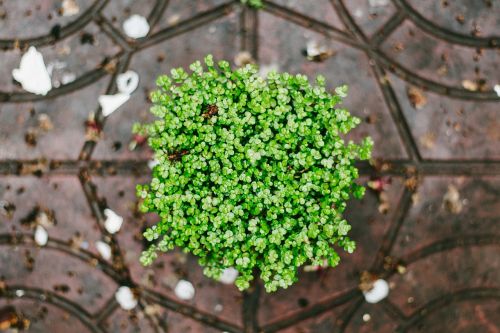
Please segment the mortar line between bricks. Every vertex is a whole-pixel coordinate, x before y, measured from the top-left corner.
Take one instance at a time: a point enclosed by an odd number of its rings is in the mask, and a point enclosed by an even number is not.
[[[353,39],[352,37],[341,30],[322,22],[309,17],[285,7],[268,1],[263,1],[264,5],[263,10],[277,17],[279,17],[288,21],[294,23],[307,29],[315,31],[325,36],[358,49],[366,49],[368,46]]]
[[[454,302],[461,302],[480,299],[492,299],[500,302],[500,289],[496,288],[480,287],[478,288],[474,288],[464,289],[443,295],[433,299],[415,311],[411,316],[407,318],[407,321],[398,327],[394,332],[406,332],[424,319],[424,318]]]
[[[449,43],[467,46],[477,48],[500,48],[500,36],[483,37],[479,36],[468,36],[442,27],[430,21],[424,17],[408,4],[407,0],[392,0],[396,7],[401,11],[419,28],[437,38]]]
[[[27,298],[36,301],[41,301],[52,305],[57,308],[61,309],[75,317],[93,333],[107,333],[101,328],[95,324],[90,315],[85,309],[78,304],[50,290],[18,285],[8,285],[0,295],[0,299],[5,296],[9,298],[19,298],[16,294],[16,290],[23,290],[24,294],[21,298]]]
[[[132,52],[126,52],[123,56],[118,62],[116,69],[111,76],[110,80],[106,89],[105,94],[108,95],[116,93],[117,89],[116,80],[117,76],[127,70],[131,60],[132,56]],[[87,161],[90,160],[98,141],[92,140],[86,140],[83,146],[80,151],[78,159]],[[104,127],[106,119],[107,118],[103,116],[101,106],[97,104],[96,110],[94,114],[94,119],[100,135],[104,131]]]
[[[97,256],[90,252],[80,248],[76,250],[70,246],[67,242],[51,237],[49,237],[48,241],[44,248],[58,251],[77,259],[88,264],[92,261],[96,261],[98,269],[118,284],[123,280],[123,277],[118,274],[108,262],[104,261],[101,257]],[[0,245],[22,245],[28,247],[37,247],[33,239],[33,235],[25,233],[10,233],[8,234],[0,234]]]
[[[268,323],[261,328],[261,331],[268,333],[276,332],[296,324],[309,318],[314,317],[333,309],[350,301],[357,298],[361,292],[358,288],[352,288],[342,294],[319,302],[304,309],[282,318],[279,318],[273,322]]]
[[[120,46],[125,52],[132,52],[133,48],[126,39],[126,38],[119,30],[114,27],[102,13],[98,13],[94,19],[94,21],[100,28],[104,33],[107,36],[116,44]]]
[[[169,4],[170,0],[157,0],[153,8],[150,12],[147,19],[150,26],[150,31],[154,30],[153,29],[160,20],[163,15]]]
[[[403,193],[398,203],[397,208],[392,217],[392,222],[388,228],[387,232],[385,234],[380,247],[377,252],[374,262],[371,267],[370,272],[383,272],[383,267],[384,258],[390,254],[401,227],[404,221],[411,206],[411,199],[413,192],[408,189],[409,188],[404,187]]]
[[[382,94],[394,124],[395,124],[398,131],[399,136],[403,142],[407,154],[412,160],[421,161],[422,159],[417,145],[414,139],[410,128],[406,119],[390,82],[387,78],[385,72],[375,63],[371,68],[378,86]]]
[[[233,11],[234,2],[228,2],[212,9],[201,13],[181,22],[161,30],[149,36],[143,40],[139,41],[136,51],[145,49],[169,39],[200,27],[219,18],[226,16]]]
[[[256,9],[243,5],[241,11],[239,20],[241,37],[240,46],[240,51],[247,51],[251,54],[253,59],[257,61],[258,59],[258,12]]]
[[[371,36],[369,42],[372,48],[377,48],[403,23],[407,16],[401,11],[397,11],[384,25]]]
[[[360,295],[354,302],[351,307],[346,308],[340,315],[337,321],[336,320],[337,329],[332,332],[335,333],[343,333],[352,318],[363,304],[365,302],[364,298]]]
[[[29,168],[41,163],[45,166],[41,170],[42,175],[51,176],[77,176],[82,168],[86,168],[89,175],[96,176],[134,176],[139,177],[145,174],[150,169],[147,165],[150,160],[48,160],[43,158],[34,160],[0,160],[0,177],[10,176],[21,177],[29,177],[34,175],[22,173],[23,168]],[[493,160],[424,160],[418,164],[409,160],[376,160],[375,164],[384,165],[386,169],[383,169],[379,166],[374,166],[364,161],[355,164],[361,176],[378,176],[382,175],[403,176],[407,176],[409,169],[413,169],[418,175],[427,176],[500,176],[500,161]]]
[[[365,36],[356,23],[352,18],[341,0],[330,0],[336,10],[338,15],[346,27],[361,40],[363,47],[369,58],[376,62],[382,67],[388,70],[407,82],[421,87],[440,95],[449,96],[460,99],[491,101],[500,101],[500,97],[493,90],[485,91],[471,91],[464,88],[457,88],[452,86],[448,86],[422,77],[410,71],[398,63],[393,61],[384,53],[377,49],[370,46]]]
[[[375,64],[371,67],[376,81],[381,91],[386,104],[390,112],[393,121],[398,131],[399,136],[403,142],[407,153],[410,159],[420,161],[421,157],[416,144],[412,136],[411,131],[403,114],[398,101],[392,88],[389,82],[385,80],[385,72]],[[349,29],[358,41],[368,44],[368,40],[367,38],[348,13],[346,8],[341,0],[330,0],[343,24]],[[366,51],[366,56],[370,59],[371,51]]]
[[[97,187],[91,182],[90,177],[86,172],[84,167],[79,174],[79,179],[85,196],[88,202],[91,211],[102,235],[106,236],[104,240],[109,244],[112,250],[112,255],[114,266],[118,266],[124,276],[124,283],[132,288],[136,282],[132,281],[129,269],[126,265],[120,246],[114,235],[107,232],[104,226],[105,222],[105,219],[99,203],[99,199],[97,193]]]
[[[57,41],[60,41],[78,32],[90,22],[96,14],[100,12],[105,5],[110,1],[108,0],[97,0],[81,15],[65,26],[61,28],[59,38],[57,38],[49,32],[48,34],[36,37],[22,39],[0,39],[0,49],[13,49],[15,45],[19,45],[19,49],[24,49],[27,45],[38,47],[48,45]]]
[[[165,308],[184,316],[188,317],[196,321],[221,330],[233,333],[243,333],[241,328],[234,324],[221,319],[216,316],[199,310],[189,305],[178,302],[166,296],[154,291],[147,289],[143,289],[141,293],[142,297],[147,300],[160,305]]]

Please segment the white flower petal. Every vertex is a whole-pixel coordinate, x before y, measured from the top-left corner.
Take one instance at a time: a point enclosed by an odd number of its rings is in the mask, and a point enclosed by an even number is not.
[[[21,83],[23,89],[34,94],[45,95],[52,89],[52,85],[50,76],[44,62],[42,54],[38,52],[34,46],[31,46],[26,53],[22,56],[19,68],[13,69],[12,75],[15,80]]]
[[[111,259],[112,255],[112,251],[110,246],[106,243],[101,241],[98,241],[95,243],[97,250],[103,259],[107,260]]]
[[[195,294],[195,290],[193,285],[189,281],[183,280],[179,280],[176,286],[174,291],[176,296],[183,300],[189,300],[193,298]]]
[[[373,287],[371,290],[364,292],[363,291],[366,302],[371,303],[377,303],[387,297],[389,293],[389,287],[388,282],[382,279],[379,279],[374,282]]]
[[[110,209],[106,208],[104,211],[106,218],[105,224],[105,228],[109,233],[113,234],[119,231],[121,228],[123,221],[123,217],[120,216]]]
[[[40,246],[44,246],[47,244],[48,240],[48,234],[46,230],[40,225],[39,224],[36,228],[35,232],[34,237],[35,242]]]
[[[148,34],[150,27],[145,17],[138,15],[133,15],[123,22],[123,29],[127,36],[135,39],[144,37]]]
[[[219,280],[221,283],[228,284],[233,284],[236,279],[237,278],[239,273],[238,272],[235,268],[229,267],[231,268],[226,268],[223,272]]]
[[[113,112],[129,100],[130,96],[129,94],[117,93],[119,94],[111,95],[103,95],[99,96],[98,100],[102,110],[102,114],[106,117],[113,113]]]
[[[127,94],[131,94],[135,91],[138,86],[139,81],[139,77],[137,73],[135,71],[129,70],[128,71],[118,75],[116,80],[117,86],[117,88],[120,93]]]
[[[127,310],[131,310],[137,306],[138,302],[138,301],[130,288],[126,286],[121,286],[117,291],[115,294],[115,298],[116,300],[119,304],[122,309]]]

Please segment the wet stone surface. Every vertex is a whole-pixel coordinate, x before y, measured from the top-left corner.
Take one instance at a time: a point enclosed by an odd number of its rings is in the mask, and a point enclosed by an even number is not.
[[[271,332],[304,333],[357,332],[495,332],[499,329],[500,285],[500,192],[499,97],[493,89],[498,82],[500,5],[497,1],[329,0],[302,1],[268,0],[262,10],[254,11],[228,0],[66,1],[39,1],[33,8],[22,1],[0,1],[0,255],[0,317],[29,326],[28,332]],[[151,267],[141,267],[138,258],[145,245],[140,233],[158,217],[138,213],[135,184],[148,182],[150,151],[130,130],[135,122],[151,120],[149,96],[157,76],[179,66],[185,67],[208,53],[234,62],[240,51],[249,51],[263,70],[275,69],[314,76],[324,75],[329,88],[345,83],[351,87],[345,106],[363,122],[349,137],[356,140],[369,134],[375,141],[374,161],[360,166],[360,183],[371,185],[362,201],[352,201],[346,213],[357,248],[353,255],[342,253],[340,267],[299,273],[299,283],[273,294],[241,293],[233,286],[206,279],[195,258],[176,250],[164,255]],[[52,89],[46,96],[27,92],[11,76],[29,46],[36,46],[50,72]],[[131,69],[139,75],[139,84],[128,101],[104,120],[97,98],[116,93],[116,75]],[[150,32],[136,40],[125,35],[123,23],[134,14],[147,18]],[[362,296],[379,277],[389,284],[388,297],[372,305]],[[124,219],[116,235],[106,232],[104,211],[107,207]],[[191,282],[196,292],[191,300],[180,300],[174,290],[180,279]],[[135,308],[123,310],[114,295],[121,286],[129,287]],[[322,49],[320,57],[306,57],[308,46]],[[48,233],[46,243],[35,237],[40,227]],[[257,307],[248,312],[251,301],[257,299]]]

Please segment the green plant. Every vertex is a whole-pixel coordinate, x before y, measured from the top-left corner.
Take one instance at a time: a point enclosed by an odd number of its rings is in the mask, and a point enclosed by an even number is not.
[[[240,0],[242,4],[246,5],[247,4],[251,7],[257,8],[262,8],[263,6],[262,0]]]
[[[362,197],[365,188],[354,183],[359,174],[353,163],[359,159],[365,160],[370,157],[372,142],[368,137],[359,145],[344,142],[340,135],[348,132],[360,122],[345,109],[335,107],[346,96],[347,86],[338,87],[333,95],[326,90],[324,77],[318,76],[316,86],[311,85],[306,76],[272,72],[265,79],[260,77],[255,66],[250,65],[232,71],[228,62],[222,61],[215,65],[211,56],[206,56],[206,71],[199,62],[192,63],[190,75],[180,68],[172,70],[171,77],[161,75],[157,80],[158,90],[151,95],[154,105],[150,111],[159,119],[150,124],[136,126],[136,131],[149,134],[148,142],[160,164],[153,168],[151,184],[137,187],[143,212],[157,212],[161,221],[143,234],[152,244],[141,256],[142,264],[150,264],[162,252],[178,247],[197,256],[206,276],[218,278],[225,267],[235,267],[239,273],[236,284],[239,289],[246,289],[256,273],[260,274],[267,291],[274,291],[279,287],[287,288],[296,280],[298,267],[306,264],[336,266],[340,260],[334,245],[352,253],[356,244],[346,236],[351,227],[342,216],[349,196]]]

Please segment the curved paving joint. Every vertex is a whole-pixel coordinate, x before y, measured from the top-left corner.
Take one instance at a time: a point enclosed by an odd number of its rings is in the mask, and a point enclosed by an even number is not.
[[[493,86],[500,84],[497,67],[500,62],[500,3],[486,0],[477,2],[418,0],[265,0],[263,10],[256,11],[229,0],[147,0],[134,2],[128,7],[116,0],[76,1],[81,12],[68,18],[58,13],[60,2],[46,0],[33,9],[20,2],[4,2],[0,6],[0,58],[2,62],[0,89],[0,286],[0,312],[9,304],[31,321],[31,328],[40,331],[66,332],[70,329],[85,332],[413,332],[423,330],[441,332],[493,332],[500,327],[498,312],[500,293],[500,233],[500,154],[499,97]],[[242,51],[248,51],[262,67],[314,75],[323,74],[331,86],[348,83],[351,93],[345,106],[364,121],[350,138],[372,135],[376,143],[373,162],[359,164],[363,182],[371,179],[383,185],[360,201],[353,201],[347,213],[358,248],[354,255],[342,255],[343,262],[338,268],[301,274],[298,284],[269,296],[256,286],[246,294],[205,278],[195,259],[176,251],[165,255],[153,266],[145,269],[137,261],[144,245],[140,234],[156,217],[138,214],[134,184],[146,182],[151,154],[130,132],[133,122],[151,120],[148,97],[156,76],[212,53],[217,58],[233,59]],[[18,66],[22,52],[33,44],[55,70],[52,78],[60,84],[45,96],[28,94],[11,80],[11,70]],[[125,105],[105,119],[96,101],[99,95],[117,93],[116,76],[130,69],[140,75],[139,88]],[[389,297],[376,304],[366,304],[358,284],[367,275],[389,281]],[[147,36],[135,41],[123,34],[121,23],[133,13],[146,17],[151,28]],[[129,286],[140,302],[133,311],[123,311],[113,296],[119,286]],[[195,284],[196,298],[187,302],[178,299],[172,289],[181,277]],[[48,243],[40,248],[33,240],[34,224],[41,211],[47,219]],[[107,206],[125,218],[121,232],[109,235],[104,225]],[[302,54],[309,41],[328,49],[328,56],[315,63]],[[100,257],[96,244],[103,241],[111,248],[112,260]],[[60,77],[71,74],[75,79],[63,82]]]

